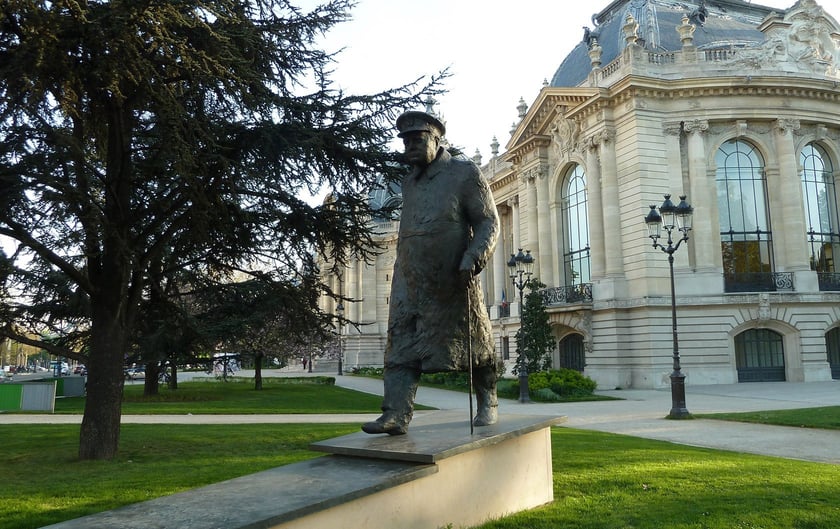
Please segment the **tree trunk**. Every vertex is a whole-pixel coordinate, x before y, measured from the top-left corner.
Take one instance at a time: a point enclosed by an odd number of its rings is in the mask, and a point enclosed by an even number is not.
[[[255,373],[254,377],[255,385],[255,390],[262,390],[263,388],[261,368],[262,370],[262,364],[263,354],[256,354],[254,358],[254,367]]]
[[[165,367],[161,368],[159,362],[149,362],[145,367],[144,392],[144,396],[154,396],[159,394],[159,381],[161,372],[165,370]]]
[[[87,394],[84,413],[80,431],[79,458],[83,460],[100,460],[111,459],[117,454],[119,442],[122,397],[124,382],[123,361],[125,334],[115,315],[108,319],[95,314],[92,321],[89,364],[88,369]]]
[[[101,246],[90,245],[87,257],[91,288],[91,320],[90,362],[84,415],[80,431],[79,457],[83,460],[95,460],[112,459],[118,452],[124,379],[124,363],[134,308],[139,302],[140,285],[135,285],[133,295],[129,288],[132,272],[132,251],[125,245],[132,239],[129,235],[132,222],[128,215],[131,210],[130,189],[132,181],[130,151],[131,123],[131,110],[125,107],[116,99],[106,99],[104,105],[107,109],[107,151],[103,216],[106,226]]]
[[[170,390],[177,390],[178,388],[177,364],[173,360],[170,364],[170,377],[168,382],[168,386]]]

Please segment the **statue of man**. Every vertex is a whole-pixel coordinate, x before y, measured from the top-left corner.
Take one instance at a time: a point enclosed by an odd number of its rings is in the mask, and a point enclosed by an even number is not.
[[[396,125],[405,147],[405,159],[412,167],[402,184],[403,202],[391,293],[387,343],[384,358],[384,395],[381,418],[362,425],[362,430],[371,434],[405,435],[413,413],[415,395],[421,373],[473,370],[477,409],[473,424],[480,427],[497,422],[496,378],[498,362],[495,355],[490,324],[477,276],[485,266],[494,249],[499,229],[498,215],[491,192],[479,169],[470,159],[452,156],[441,144],[446,129],[439,119],[425,112],[409,111],[398,117]]]

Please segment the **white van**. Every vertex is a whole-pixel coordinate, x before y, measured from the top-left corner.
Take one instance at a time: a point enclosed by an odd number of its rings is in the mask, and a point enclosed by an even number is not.
[[[50,364],[50,370],[53,374],[58,373],[60,367],[60,375],[65,376],[70,374],[69,366],[67,362],[51,361]]]

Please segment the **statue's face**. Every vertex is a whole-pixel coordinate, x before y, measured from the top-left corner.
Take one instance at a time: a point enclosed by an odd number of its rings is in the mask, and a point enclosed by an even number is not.
[[[405,150],[405,157],[410,164],[420,166],[427,166],[435,159],[438,148],[439,140],[429,132],[424,131],[408,132],[402,137]]]

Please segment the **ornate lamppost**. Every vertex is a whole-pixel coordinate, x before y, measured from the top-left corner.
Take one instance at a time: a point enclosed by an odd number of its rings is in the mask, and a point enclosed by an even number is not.
[[[521,247],[516,255],[512,254],[508,264],[509,269],[514,288],[518,290],[519,294],[520,337],[524,335],[523,324],[523,312],[524,307],[523,298],[523,292],[530,279],[533,272],[534,257],[531,254],[529,249],[524,252]],[[518,374],[520,391],[519,402],[524,403],[530,402],[529,394],[527,361],[524,349],[517,343],[519,351],[518,358]]]
[[[686,196],[680,196],[680,202],[676,207],[670,199],[671,195],[666,193],[665,198],[657,213],[655,205],[651,205],[645,220],[648,229],[649,237],[653,242],[653,247],[661,250],[668,255],[670,275],[673,349],[673,370],[670,376],[672,400],[672,407],[668,418],[679,419],[691,417],[686,405],[685,390],[685,376],[681,371],[678,341],[674,273],[674,254],[683,242],[688,241],[688,234],[692,228],[692,217],[693,209],[686,201]],[[667,232],[667,247],[659,243],[662,227]],[[675,241],[672,235],[675,230],[679,239]]]
[[[343,374],[343,354],[344,352],[342,336],[343,330],[343,321],[344,307],[340,301],[336,308],[336,311],[338,315],[338,344],[339,348],[338,353],[338,370],[337,375],[342,376]]]

